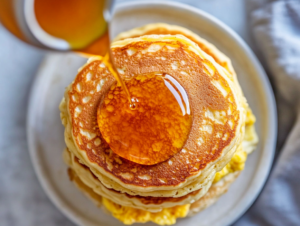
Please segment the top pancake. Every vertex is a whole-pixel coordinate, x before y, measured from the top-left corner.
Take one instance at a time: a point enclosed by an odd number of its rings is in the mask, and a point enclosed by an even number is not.
[[[230,59],[221,52],[213,45],[204,39],[200,37],[196,34],[185,28],[175,25],[171,25],[163,23],[152,23],[154,24],[149,24],[127,31],[121,33],[115,37],[114,42],[116,41],[143,36],[148,35],[176,35],[180,34],[186,37],[197,44],[200,48],[203,51],[212,57],[216,62],[227,70],[231,74],[235,74],[233,67],[231,63]]]
[[[215,60],[200,49],[195,43],[180,35],[165,35],[161,36],[153,35],[116,42],[112,46],[112,52],[119,72],[125,79],[142,73],[157,72],[164,72],[170,74],[184,87],[188,94],[194,116],[191,132],[183,149],[168,160],[151,166],[140,165],[122,158],[113,153],[103,139],[97,125],[97,109],[101,99],[115,81],[113,76],[103,59],[99,58],[90,60],[80,71],[72,84],[68,87],[68,91],[65,95],[69,117],[68,123],[73,136],[65,139],[73,139],[73,147],[68,146],[71,151],[75,150],[77,155],[90,167],[92,171],[105,176],[124,187],[138,191],[171,190],[182,187],[190,183],[207,169],[212,168],[215,163],[222,160],[227,153],[235,147],[237,142],[241,142],[242,131],[241,127],[245,120],[243,104],[237,87],[232,78]]]

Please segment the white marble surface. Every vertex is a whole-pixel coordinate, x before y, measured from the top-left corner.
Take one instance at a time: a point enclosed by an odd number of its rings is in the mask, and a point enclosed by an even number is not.
[[[42,189],[37,180],[30,161],[26,141],[26,117],[28,97],[32,82],[39,65],[46,53],[40,50],[30,47],[19,41],[10,34],[0,25],[0,74],[1,78],[0,87],[0,172],[0,225],[5,226],[34,226],[38,225],[49,226],[64,226],[73,225],[69,220],[58,211],[48,199]],[[251,46],[251,39],[247,27],[247,9],[246,0],[183,0],[179,1],[196,7],[202,9],[215,16],[231,27]],[[120,0],[116,2],[124,2]]]

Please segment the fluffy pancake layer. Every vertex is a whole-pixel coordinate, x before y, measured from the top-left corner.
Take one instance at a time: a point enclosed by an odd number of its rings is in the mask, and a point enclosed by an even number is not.
[[[148,35],[179,35],[177,34],[183,35],[198,45],[201,49],[203,51],[212,57],[216,62],[227,70],[231,74],[235,74],[234,70],[231,63],[230,59],[222,53],[213,45],[204,39],[200,37],[196,34],[185,28],[175,25],[171,25],[163,23],[156,23],[150,24],[144,26],[120,33],[116,38],[115,36],[114,42],[116,41]]]
[[[166,208],[187,204],[194,202],[204,195],[207,191],[211,185],[212,181],[212,175],[210,175],[206,178],[204,183],[205,185],[203,188],[190,193],[184,196],[178,197],[155,197],[147,196],[149,197],[139,196],[134,196],[119,192],[112,189],[107,188],[97,179],[89,169],[82,164],[80,164],[79,160],[71,153],[66,149],[64,152],[64,159],[66,163],[76,174],[81,181],[90,188],[96,193],[112,201],[121,205],[135,208],[151,212],[159,212]]]
[[[103,139],[97,127],[97,121],[95,117],[99,100],[115,81],[110,71],[110,65],[103,58],[92,58],[80,70],[75,80],[67,89],[60,106],[62,122],[65,126],[65,138],[68,149],[64,153],[64,159],[70,168],[69,172],[74,183],[98,205],[104,204],[107,210],[116,218],[127,224],[152,221],[158,224],[174,224],[177,217],[184,217],[200,211],[212,204],[225,192],[243,168],[248,154],[254,149],[258,140],[254,128],[255,119],[244,97],[229,59],[212,45],[195,34],[181,27],[162,24],[153,24],[140,28],[134,29],[119,35],[115,40],[121,40],[112,45],[113,54],[116,60],[119,73],[126,79],[141,73],[154,72],[163,70],[175,77],[187,91],[193,107],[198,113],[194,122],[192,132],[186,145],[182,151],[165,162],[152,166],[142,166],[121,158],[113,153]],[[151,34],[173,34],[161,36],[154,35],[137,38],[140,36]]]
[[[70,178],[79,189],[95,203],[98,207],[102,207],[105,212],[107,212],[125,224],[129,225],[135,223],[143,223],[151,221],[159,225],[171,225],[176,223],[177,218],[180,218],[188,216],[192,216],[208,207],[217,201],[220,196],[226,193],[231,184],[232,184],[239,174],[239,172],[232,173],[226,176],[220,181],[212,185],[206,194],[200,199],[192,204],[188,204],[165,208],[158,212],[151,212],[131,207],[121,205],[106,198],[102,196],[97,193],[92,189],[85,184],[71,168],[68,172],[70,177]]]
[[[70,127],[70,130],[66,129],[67,145],[69,149],[88,166],[92,169],[93,173],[107,186],[119,191],[123,191],[122,187],[135,191],[140,195],[149,195],[142,193],[155,191],[181,189],[196,181],[201,181],[212,171],[218,171],[224,167],[230,159],[236,148],[240,145],[243,135],[245,116],[245,110],[243,106],[243,101],[234,82],[215,61],[192,42],[183,36],[149,36],[145,38],[139,38],[122,41],[113,44],[112,50],[118,68],[123,74],[123,79],[137,74],[164,70],[178,80],[187,91],[194,114],[194,119],[190,135],[182,151],[172,157],[167,161],[146,167],[121,158],[112,152],[103,139],[97,126],[96,113],[100,99],[115,81],[102,59],[94,59],[82,68],[74,81],[68,88],[65,96],[66,106],[66,127]],[[103,180],[103,176],[109,178],[112,183],[107,183]],[[188,191],[183,191],[179,196],[185,195]],[[200,189],[196,185],[193,190]],[[222,162],[223,158],[228,159]],[[116,182],[120,186],[115,186]]]

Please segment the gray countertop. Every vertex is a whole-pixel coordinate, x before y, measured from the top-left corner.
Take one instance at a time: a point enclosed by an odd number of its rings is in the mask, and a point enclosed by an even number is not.
[[[73,225],[64,215],[57,210],[47,197],[40,185],[36,177],[31,164],[27,148],[26,135],[26,118],[28,98],[31,86],[36,72],[46,52],[31,47],[21,42],[11,35],[0,24],[0,73],[1,77],[0,88],[0,169],[1,173],[0,178],[0,225],[5,226],[32,226],[39,225],[48,226]],[[181,2],[197,7],[215,16],[231,27],[235,31],[250,45],[251,39],[248,33],[247,24],[247,9],[246,0],[182,0]]]

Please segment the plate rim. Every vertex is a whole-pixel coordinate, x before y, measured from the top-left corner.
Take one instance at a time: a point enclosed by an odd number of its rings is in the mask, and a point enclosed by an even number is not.
[[[228,221],[224,225],[234,224],[251,206],[258,197],[266,183],[274,160],[277,137],[277,109],[274,94],[269,80],[263,68],[251,49],[241,37],[227,25],[215,17],[202,10],[189,5],[177,2],[171,2],[167,1],[163,2],[157,1],[147,1],[139,2],[134,1],[121,3],[116,5],[116,9],[117,11],[140,7],[147,5],[156,6],[167,6],[192,12],[213,23],[220,29],[231,37],[239,46],[253,65],[265,90],[266,103],[269,110],[267,114],[269,117],[271,127],[265,141],[265,147],[271,150],[269,161],[267,163],[264,168],[265,169],[261,178],[263,178],[251,197],[244,201],[244,208],[234,213]],[[42,84],[43,78],[42,76],[38,76],[43,69],[43,65],[47,62],[52,55],[47,55],[43,60],[36,74],[30,91],[27,111],[26,124],[27,143],[31,161],[38,180],[48,197],[56,207],[58,209],[68,218],[77,225],[82,225],[83,222],[82,217],[78,217],[73,211],[64,205],[60,198],[56,195],[55,190],[49,181],[45,177],[38,157],[35,139],[30,130],[32,125],[35,120],[33,111],[36,102],[39,97],[38,92],[41,88],[40,84]]]

